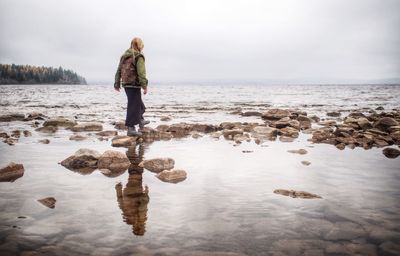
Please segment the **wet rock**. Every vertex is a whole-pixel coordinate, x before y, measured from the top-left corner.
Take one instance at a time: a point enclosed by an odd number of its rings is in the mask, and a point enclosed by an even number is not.
[[[173,169],[175,170],[164,170],[156,175],[156,177],[165,182],[176,183],[183,181],[187,178],[187,174],[186,171],[177,169]]]
[[[179,123],[177,124],[172,124],[172,125],[168,127],[167,132],[169,132],[174,136],[172,137],[179,138],[184,137],[188,135],[189,135],[190,127],[190,126],[184,123]]]
[[[22,164],[17,164],[13,162],[11,162],[6,166],[1,168],[0,171],[0,182],[12,182],[21,177],[24,175],[24,168]]]
[[[98,158],[97,167],[100,169],[107,169],[113,171],[126,170],[130,166],[130,162],[126,154],[119,152],[120,151],[107,150]]]
[[[286,152],[298,154],[302,155],[307,154],[307,150],[303,149],[300,149],[296,150],[289,150]]]
[[[158,131],[159,139],[162,140],[169,140],[173,138],[173,136],[170,132],[166,132],[160,131],[159,133]]]
[[[77,124],[76,123],[74,120],[71,120],[66,118],[58,117],[60,118],[56,118],[50,119],[44,122],[43,125],[44,127],[48,126],[63,127],[71,127]]]
[[[261,116],[262,114],[261,112],[255,111],[248,111],[244,112],[240,115],[245,116]]]
[[[74,134],[70,136],[69,139],[69,140],[80,141],[87,139],[87,137],[79,134]]]
[[[2,115],[0,117],[0,122],[6,122],[19,121],[23,121],[25,117],[25,115],[24,114],[12,113],[14,114],[10,114]]]
[[[276,194],[284,195],[285,196],[289,196],[293,198],[313,199],[319,198],[318,199],[322,198],[321,196],[307,192],[303,191],[288,190],[282,189],[277,189],[273,191]]]
[[[18,139],[16,138],[12,138],[10,137],[5,139],[4,138],[3,142],[11,146],[16,145],[14,144],[18,142]]]
[[[57,132],[58,128],[57,126],[42,126],[44,127],[40,127],[36,129],[34,130],[36,131],[46,133],[53,133]]]
[[[136,143],[137,137],[126,136],[122,135],[116,135],[112,140],[112,146],[115,147],[127,147],[136,145]]]
[[[312,163],[308,161],[303,160],[305,161],[301,161],[302,164],[306,166],[308,166]]]
[[[344,150],[346,146],[346,144],[342,143],[337,144],[335,145],[337,149],[338,148],[340,150]]]
[[[380,119],[373,124],[373,127],[385,132],[389,132],[390,127],[393,126],[398,126],[399,124],[395,119],[388,117],[384,117]]]
[[[324,121],[319,121],[318,124],[322,126],[327,126],[327,127],[336,125],[336,121],[334,120],[326,120]]]
[[[250,142],[251,140],[249,134],[245,133],[247,134],[236,134],[233,138],[233,140],[236,141],[234,142],[239,144],[242,143],[244,141]]]
[[[14,130],[11,132],[11,136],[16,138],[20,138],[21,134],[21,131],[19,130]]]
[[[288,110],[282,109],[271,109],[263,113],[262,114],[262,118],[268,120],[277,120],[281,119],[285,117],[289,117],[290,116],[290,112]]]
[[[103,129],[103,127],[101,123],[97,122],[87,122],[83,123],[80,123],[72,127],[71,126],[71,130],[75,132],[90,131],[102,131]]]
[[[172,118],[168,116],[163,116],[165,117],[161,117],[160,120],[161,121],[170,121]]]
[[[61,165],[69,169],[75,170],[77,169],[89,167],[94,168],[98,167],[97,166],[97,162],[101,155],[98,151],[89,149],[82,148],[77,151],[71,156],[65,159],[61,162]]]
[[[28,114],[26,118],[26,120],[43,120],[47,117],[45,115],[39,112],[32,112]]]
[[[33,135],[32,134],[30,131],[26,130],[24,130],[23,133],[25,137],[29,137]]]
[[[317,123],[320,122],[320,118],[318,116],[314,115],[310,116],[310,118],[311,119],[315,122]]]
[[[296,138],[300,135],[299,134],[298,130],[292,127],[287,127],[280,129],[278,132],[278,134],[284,136],[289,137]]]
[[[108,130],[104,131],[101,131],[95,134],[98,136],[108,137],[117,136],[118,134],[118,132],[113,130]]]
[[[197,139],[201,137],[202,137],[202,135],[195,131],[193,132],[191,132],[191,137],[195,139]]]
[[[346,118],[344,121],[345,124],[352,124],[356,125],[352,127],[357,128],[359,128],[365,131],[372,128],[372,125],[367,118],[363,117],[355,118],[350,117],[346,117]]]
[[[145,160],[140,163],[138,167],[142,167],[152,172],[158,173],[163,171],[165,170],[169,170],[174,168],[175,161],[171,158],[155,158],[153,159]]]
[[[125,121],[118,121],[113,123],[115,129],[120,130],[127,130],[127,127],[125,125]]]
[[[329,112],[328,111],[327,116],[334,117],[340,117],[341,115],[341,113],[339,112]]]
[[[260,139],[261,140],[265,139],[270,140],[275,140],[278,134],[278,129],[272,127],[262,126],[257,126],[253,128],[252,136],[256,139]]]
[[[45,206],[49,208],[55,208],[56,199],[53,197],[47,197],[42,199],[36,200]]]
[[[382,255],[386,255],[391,256],[400,255],[400,245],[391,241],[386,241],[379,245],[379,249],[380,249]]]
[[[243,135],[243,130],[239,129],[230,129],[232,130],[227,129],[226,130],[222,130],[224,131],[222,132],[225,139],[229,140],[233,140],[234,136],[237,135]]]
[[[221,131],[217,131],[217,132],[210,133],[209,136],[215,139],[219,139],[221,137],[222,133]]]
[[[192,124],[190,129],[191,131],[195,131],[203,133],[210,133],[216,131],[217,129],[218,128],[213,125],[207,124]]]
[[[400,131],[397,131],[390,133],[390,135],[392,138],[394,140],[398,142],[400,142]]]
[[[50,142],[50,140],[48,139],[41,139],[43,140],[39,140],[38,142],[44,144],[49,144]]]
[[[273,126],[275,126],[275,128],[279,129],[289,126],[289,121],[292,120],[288,117],[285,117],[280,119],[274,123],[273,122]]]
[[[0,138],[9,138],[9,135],[5,132],[0,132]]]
[[[375,110],[384,110],[384,107],[380,106],[379,105],[376,109],[375,107]]]
[[[280,136],[279,139],[281,142],[293,142],[295,138],[286,136]]]
[[[344,221],[339,221],[341,222],[336,222],[335,224],[329,232],[324,235],[324,239],[329,240],[350,240],[355,239],[361,237],[365,237],[366,233],[366,231],[358,224],[352,222]]]
[[[383,149],[383,154],[388,158],[393,158],[391,159],[397,158],[400,154],[400,150],[396,149],[397,148],[392,148],[388,147],[388,148]]]

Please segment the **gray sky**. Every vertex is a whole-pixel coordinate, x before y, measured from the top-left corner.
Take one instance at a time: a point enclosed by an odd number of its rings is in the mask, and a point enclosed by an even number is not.
[[[112,82],[120,55],[129,45],[132,38],[138,36],[144,40],[147,72],[150,82],[238,82],[293,83],[325,83],[372,82],[382,79],[400,78],[400,0],[294,0],[258,1],[246,0],[156,1],[128,1],[28,0],[0,0],[0,63],[11,63],[52,66],[72,69],[87,78],[88,82]]]

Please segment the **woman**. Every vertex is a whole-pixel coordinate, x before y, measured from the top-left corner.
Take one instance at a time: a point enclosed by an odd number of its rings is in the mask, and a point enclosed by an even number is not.
[[[150,121],[145,121],[143,117],[145,110],[145,106],[141,97],[141,89],[143,89],[143,93],[147,95],[147,89],[148,81],[146,77],[145,63],[145,59],[142,53],[144,46],[143,41],[139,38],[134,38],[131,42],[131,47],[121,56],[118,68],[115,77],[115,82],[114,87],[116,91],[120,91],[121,85],[124,89],[128,98],[126,119],[125,124],[128,128],[127,136],[142,136],[141,132],[136,130],[135,126],[138,125],[141,130]]]

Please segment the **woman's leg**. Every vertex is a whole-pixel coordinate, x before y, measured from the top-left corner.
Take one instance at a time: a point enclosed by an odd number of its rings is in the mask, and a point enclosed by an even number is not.
[[[141,93],[140,89],[134,88],[125,88],[126,95],[128,100],[127,105],[127,109],[126,120],[125,125],[129,127],[133,127],[138,124],[139,124],[143,113],[142,110],[142,104]]]

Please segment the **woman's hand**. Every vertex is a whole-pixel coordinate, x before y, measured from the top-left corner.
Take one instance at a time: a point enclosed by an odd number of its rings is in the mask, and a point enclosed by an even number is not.
[[[147,93],[147,87],[143,89],[143,92],[145,96]]]

